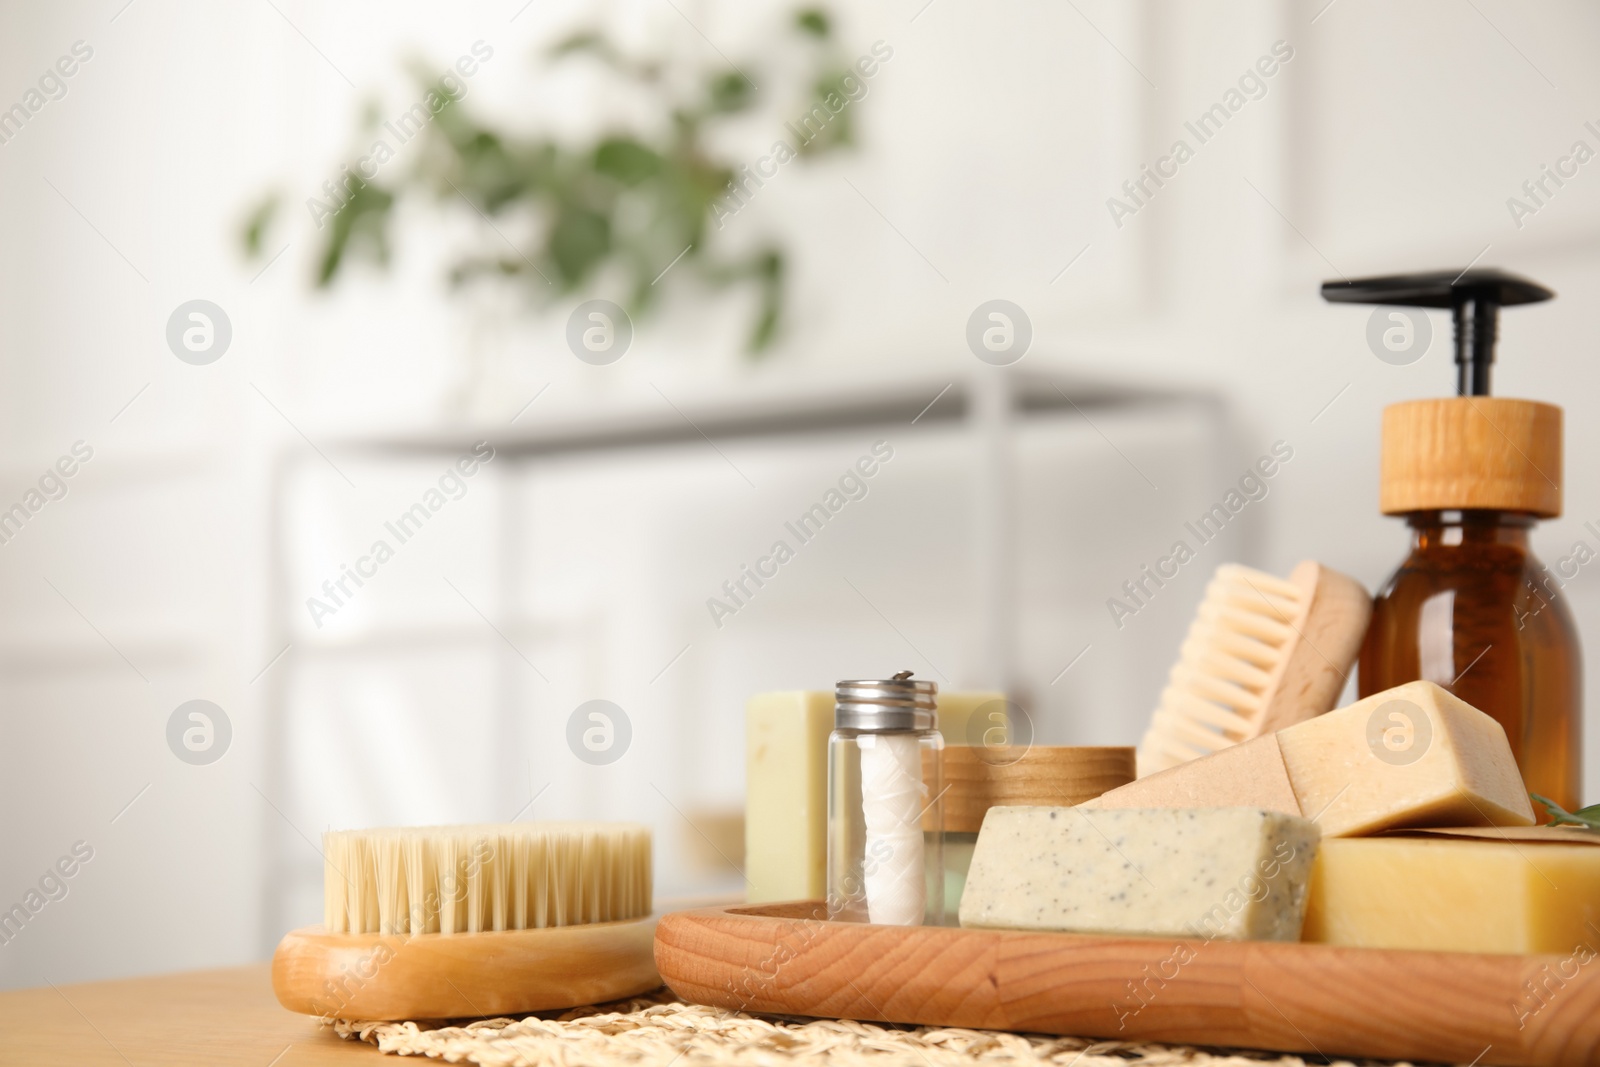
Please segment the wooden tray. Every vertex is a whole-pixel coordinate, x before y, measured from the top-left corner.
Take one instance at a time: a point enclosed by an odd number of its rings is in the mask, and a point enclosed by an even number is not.
[[[704,908],[663,916],[654,943],[657,969],[676,994],[697,1003],[758,1012],[1272,1050],[1298,1053],[1510,1065],[1600,1064],[1600,960],[1563,957],[1377,950],[1294,943],[1206,941],[940,928],[910,928],[824,921],[818,902]]]

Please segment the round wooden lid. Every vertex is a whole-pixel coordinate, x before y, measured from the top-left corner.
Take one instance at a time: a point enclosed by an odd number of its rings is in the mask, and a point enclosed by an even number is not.
[[[1064,746],[1034,746],[1017,750],[977,746],[948,746],[942,752],[944,831],[976,834],[989,807],[1004,805],[1066,806],[1080,803],[1135,780],[1135,750],[1131,747]]]
[[[1482,396],[1465,396],[1411,401],[1389,405],[1383,413],[1380,503],[1382,513],[1394,515],[1413,511],[1477,509],[1512,510],[1547,518],[1562,514],[1562,412],[1558,406],[1527,400]]]

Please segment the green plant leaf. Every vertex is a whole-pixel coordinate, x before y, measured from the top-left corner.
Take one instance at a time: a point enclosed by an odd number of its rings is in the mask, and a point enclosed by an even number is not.
[[[1593,831],[1600,832],[1600,804],[1588,806],[1575,812],[1568,812],[1555,802],[1541,795],[1530,793],[1530,797],[1545,807],[1553,825],[1573,825]]]
[[[606,55],[612,52],[610,44],[598,31],[586,30],[572,34],[549,48],[548,55],[559,56],[582,52],[591,52]]]
[[[799,144],[798,149],[802,156],[815,155],[855,143],[855,102],[851,100],[845,86],[845,79],[851,75],[846,70],[833,70],[820,78],[814,83],[811,103],[810,122],[803,123],[810,137]]]
[[[386,264],[389,257],[387,226],[394,203],[394,195],[381,187],[358,181],[345,204],[332,217],[330,235],[318,268],[316,283],[318,287],[327,287],[340,269],[346,254],[352,251],[360,253],[380,264]]]
[[[746,109],[755,99],[755,87],[741,72],[731,71],[714,77],[709,84],[710,112],[715,113],[733,113]]]
[[[549,252],[567,287],[571,288],[581,282],[589,273],[611,251],[611,226],[609,218],[592,210],[569,206],[562,211],[549,235]]]
[[[265,235],[275,218],[280,205],[280,197],[274,192],[263,198],[247,217],[242,234],[244,249],[248,256],[254,258],[264,254]]]
[[[795,24],[797,28],[820,39],[827,39],[831,33],[831,23],[828,13],[822,8],[805,8],[797,12],[795,16]]]
[[[755,324],[746,342],[746,353],[754,357],[759,357],[768,350],[778,334],[782,318],[784,260],[782,254],[774,248],[757,254],[747,268],[757,280],[761,296],[760,307]]]
[[[634,186],[661,173],[663,162],[662,157],[654,151],[636,140],[629,138],[616,137],[605,140],[597,147],[594,158],[594,167],[597,172],[607,175],[628,186]]]

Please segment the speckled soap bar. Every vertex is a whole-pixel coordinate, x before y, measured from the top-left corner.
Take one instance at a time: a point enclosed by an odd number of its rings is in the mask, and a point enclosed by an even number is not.
[[[979,835],[959,913],[962,926],[1151,935],[1234,940],[1298,941],[1305,912],[1309,873],[1319,840],[1317,825],[1302,817],[1252,808],[1090,810],[1076,807],[995,807],[988,810]]]

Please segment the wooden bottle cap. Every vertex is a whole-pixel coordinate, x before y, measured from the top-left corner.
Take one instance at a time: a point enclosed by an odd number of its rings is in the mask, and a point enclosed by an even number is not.
[[[1031,746],[1017,754],[1003,749],[957,745],[944,748],[942,758],[944,831],[958,833],[978,833],[985,813],[991,806],[1010,805],[1064,806],[1077,804],[1135,780],[1135,749],[1131,747],[1061,746]]]
[[[1411,401],[1389,405],[1383,413],[1380,503],[1382,513],[1393,515],[1416,511],[1482,509],[1519,511],[1546,518],[1560,516],[1562,509],[1562,411],[1558,406],[1527,400],[1482,396],[1465,396]]]

